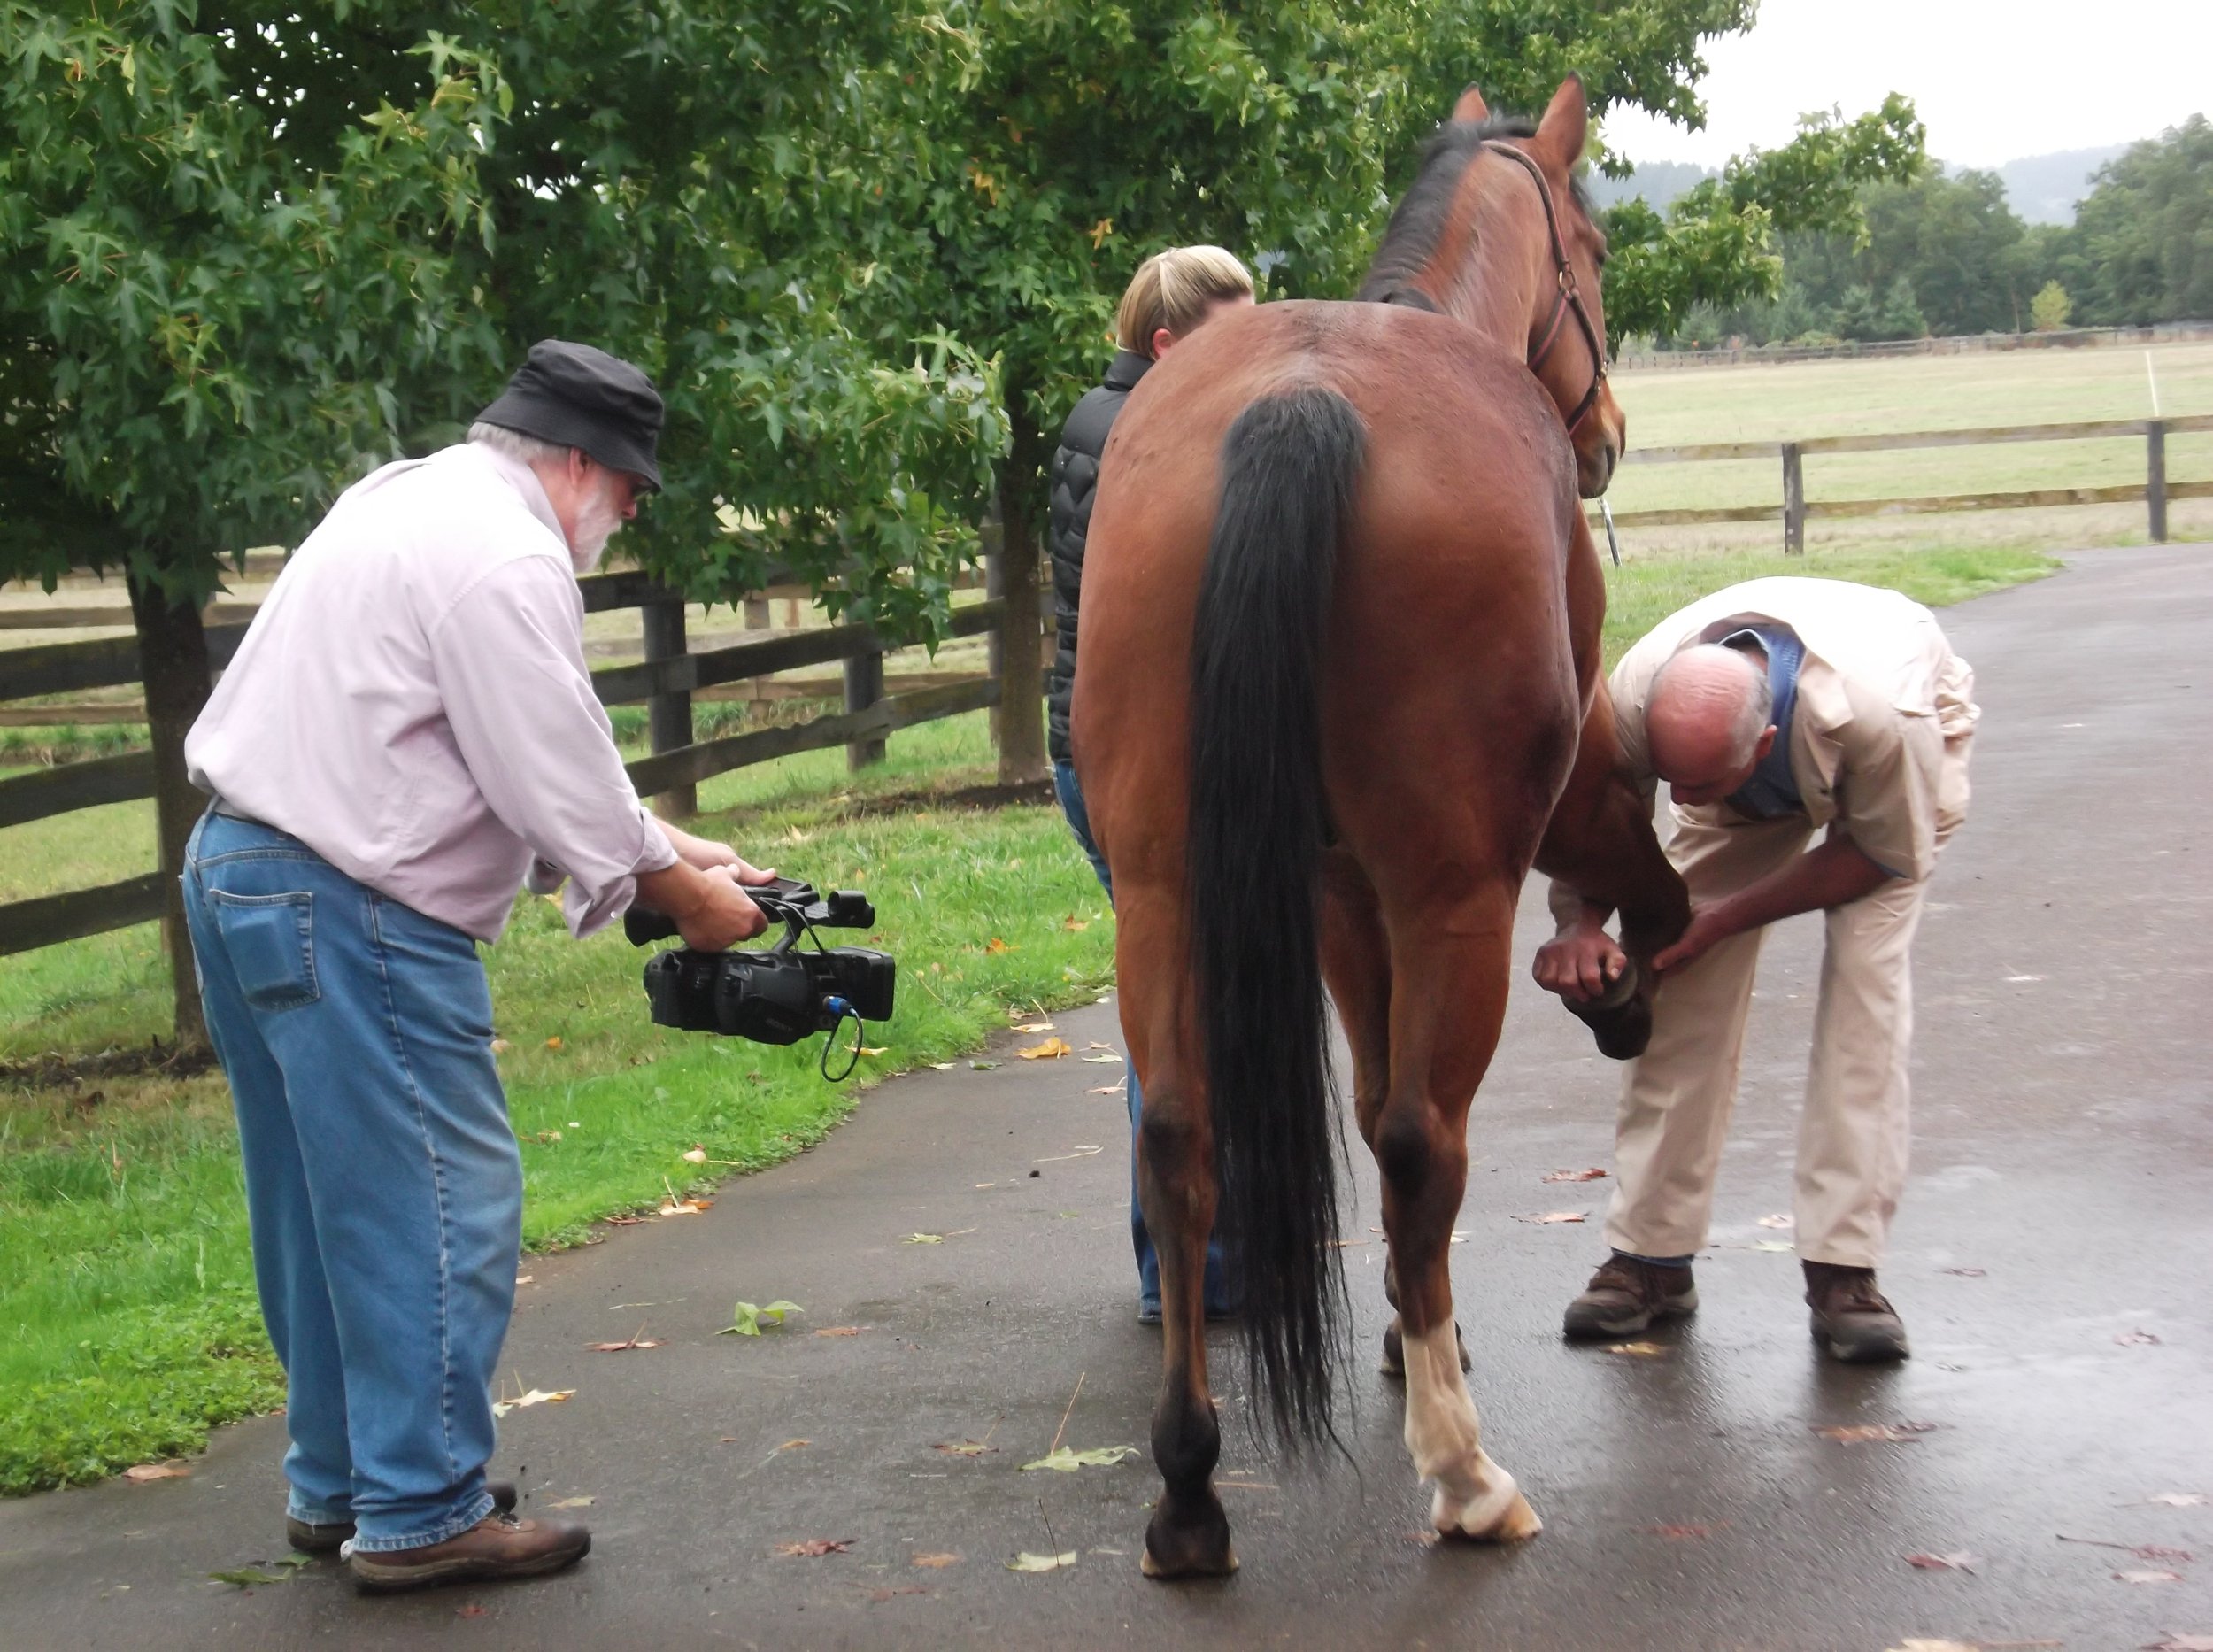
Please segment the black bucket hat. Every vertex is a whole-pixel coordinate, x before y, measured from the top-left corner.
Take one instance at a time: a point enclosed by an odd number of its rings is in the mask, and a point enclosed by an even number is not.
[[[602,465],[639,477],[652,491],[662,486],[656,457],[657,441],[664,419],[664,403],[645,374],[636,367],[591,346],[548,338],[535,344],[500,396],[477,416],[477,421],[505,428],[558,445],[580,449]]]

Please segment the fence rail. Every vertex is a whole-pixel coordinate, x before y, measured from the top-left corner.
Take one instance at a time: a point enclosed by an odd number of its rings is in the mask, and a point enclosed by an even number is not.
[[[578,582],[588,614],[639,608],[644,620],[645,660],[592,671],[593,691],[604,705],[647,704],[651,753],[626,765],[639,794],[659,799],[667,814],[693,813],[698,784],[726,772],[798,753],[845,746],[854,767],[882,758],[887,736],[927,722],[1001,706],[1005,695],[998,661],[1022,641],[1006,636],[1013,605],[999,595],[955,609],[945,629],[952,638],[987,635],[994,640],[992,671],[887,695],[883,666],[887,640],[866,624],[835,624],[697,652],[686,649],[683,597],[641,573],[592,575]],[[156,871],[111,884],[0,905],[0,956],[164,917],[173,871]],[[841,710],[813,719],[703,741],[694,739],[690,696],[721,684],[837,662],[844,664]],[[158,795],[157,753],[143,751],[74,762],[0,779],[0,828]],[[111,637],[0,651],[0,702],[136,683],[142,668],[135,637]],[[229,663],[246,631],[249,604],[218,604],[204,627],[212,669]],[[127,611],[70,606],[53,624],[100,625],[127,622]]]
[[[2163,544],[2167,537],[2167,506],[2170,500],[2213,498],[2213,481],[2171,482],[2166,479],[2165,439],[2171,434],[2213,431],[2213,413],[2178,417],[1833,436],[1788,441],[1756,441],[1632,449],[1623,455],[1623,465],[1780,459],[1783,497],[1779,504],[1711,508],[1632,510],[1614,513],[1617,527],[1654,527],[1780,521],[1785,554],[1803,553],[1805,522],[1818,520],[2135,502],[2146,503],[2150,537]],[[1808,455],[1939,448],[1984,444],[2139,437],[2146,441],[2146,480],[2140,483],[1866,499],[1808,500],[1804,490],[1803,459]]]

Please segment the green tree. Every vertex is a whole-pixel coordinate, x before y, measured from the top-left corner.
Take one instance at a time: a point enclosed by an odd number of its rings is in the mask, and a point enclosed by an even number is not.
[[[2035,294],[2030,306],[2033,329],[2040,332],[2055,331],[2066,327],[2072,307],[2067,290],[2055,280],[2045,283]]]
[[[2054,273],[2080,298],[2082,320],[2093,325],[2133,324],[2213,317],[2213,125],[2201,114],[2152,141],[2141,142],[2099,172],[2092,193],[2082,201]]]

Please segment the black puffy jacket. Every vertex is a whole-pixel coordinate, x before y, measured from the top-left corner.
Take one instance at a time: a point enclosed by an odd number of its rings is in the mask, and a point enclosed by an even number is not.
[[[1070,414],[1053,461],[1050,475],[1049,541],[1057,625],[1056,653],[1048,680],[1048,734],[1051,756],[1057,761],[1070,758],[1069,711],[1076,655],[1080,593],[1087,537],[1100,463],[1111,428],[1127,397],[1153,363],[1149,358],[1130,351],[1119,351],[1108,367],[1102,384],[1085,394]]]

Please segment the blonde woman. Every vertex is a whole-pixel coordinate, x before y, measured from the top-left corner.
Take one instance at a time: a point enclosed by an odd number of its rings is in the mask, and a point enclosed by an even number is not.
[[[1116,352],[1100,385],[1089,391],[1071,412],[1051,470],[1050,541],[1057,621],[1057,652],[1048,681],[1049,739],[1057,794],[1068,823],[1112,899],[1109,874],[1092,838],[1069,747],[1069,705],[1078,642],[1078,612],[1086,539],[1100,462],[1112,425],[1129,395],[1153,363],[1222,310],[1254,303],[1253,279],[1237,257],[1215,245],[1170,248],[1146,259],[1130,283],[1117,312]],[[1139,1278],[1139,1320],[1157,1324],[1160,1312],[1159,1267],[1137,1197],[1135,1139],[1143,1100],[1133,1071],[1126,1081],[1132,1139],[1131,1228]],[[1218,1237],[1209,1248],[1204,1296],[1210,1316],[1236,1311],[1226,1292]]]

